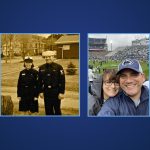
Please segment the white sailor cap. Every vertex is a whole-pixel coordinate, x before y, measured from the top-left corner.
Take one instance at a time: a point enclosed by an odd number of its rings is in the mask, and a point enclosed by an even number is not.
[[[27,55],[24,59],[24,62],[32,63],[33,61],[32,57],[28,56]]]
[[[56,55],[56,51],[52,51],[50,50],[48,51],[44,51],[42,54],[43,57]]]

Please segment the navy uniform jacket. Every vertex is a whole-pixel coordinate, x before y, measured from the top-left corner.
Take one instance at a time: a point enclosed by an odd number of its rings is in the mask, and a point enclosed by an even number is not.
[[[21,71],[19,75],[18,83],[17,88],[17,96],[20,97],[38,97],[38,71],[34,69],[28,69],[30,70],[25,69]]]
[[[138,115],[142,116],[149,115],[149,91],[147,87],[146,86],[142,86],[142,89],[140,99],[140,104],[136,107],[134,103],[131,99],[131,98],[126,95],[123,91],[121,92],[116,96],[107,100],[102,107],[99,113],[98,112],[98,116],[129,116]]]
[[[53,97],[58,97],[59,92],[60,93],[64,94],[65,92],[65,74],[62,66],[56,63],[53,62],[49,64],[48,63],[44,64],[39,67],[39,77],[40,93],[44,92],[43,93],[46,95]]]

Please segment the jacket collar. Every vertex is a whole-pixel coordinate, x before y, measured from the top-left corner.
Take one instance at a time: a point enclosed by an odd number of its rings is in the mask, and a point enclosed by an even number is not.
[[[149,100],[149,90],[146,86],[142,86],[141,90],[140,103],[145,101]],[[132,99],[126,94],[123,90],[124,95],[127,96],[131,101]]]

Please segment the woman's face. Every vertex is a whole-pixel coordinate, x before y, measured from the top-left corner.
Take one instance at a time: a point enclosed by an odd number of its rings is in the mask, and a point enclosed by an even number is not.
[[[109,74],[108,76],[107,74],[104,80],[103,78],[103,87],[104,99],[106,100],[110,97],[114,97],[119,91],[119,89],[120,87],[118,82],[114,80],[111,81],[110,78]]]
[[[25,62],[25,66],[27,70],[31,69],[32,63],[27,62],[29,63]]]

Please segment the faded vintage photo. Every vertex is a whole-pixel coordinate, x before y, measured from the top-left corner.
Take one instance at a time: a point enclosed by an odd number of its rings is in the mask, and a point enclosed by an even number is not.
[[[29,34],[25,33],[23,34],[3,33],[1,35],[1,116],[7,115],[18,116],[79,116],[80,109],[79,90],[79,54],[80,34],[56,34],[52,33],[42,34]]]
[[[88,116],[94,116],[103,117],[110,116],[108,117],[115,116],[149,116],[149,43],[149,34],[88,34],[88,84]]]

